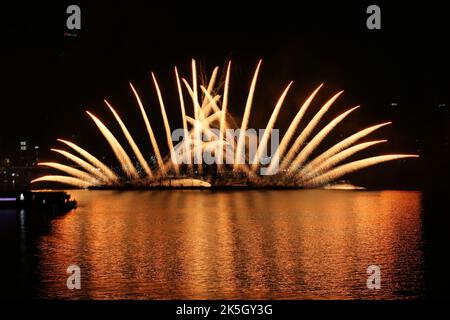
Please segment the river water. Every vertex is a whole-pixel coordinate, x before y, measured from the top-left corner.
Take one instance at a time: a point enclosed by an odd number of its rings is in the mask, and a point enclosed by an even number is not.
[[[45,298],[86,299],[400,299],[433,297],[440,294],[439,287],[448,285],[448,276],[439,283],[439,250],[432,246],[435,233],[442,231],[440,226],[426,227],[430,223],[424,214],[437,215],[427,207],[426,197],[422,192],[402,191],[350,191],[316,190],[250,191],[196,191],[192,190],[152,191],[70,191],[70,195],[78,201],[78,208],[37,227],[28,223],[31,213],[23,212],[0,214],[4,235],[14,229],[17,235],[9,238],[11,249],[6,254],[16,274],[9,282],[20,297]],[[69,290],[66,285],[67,269],[71,265],[78,265],[81,273],[81,290]],[[367,267],[374,264],[380,268],[381,289],[367,288]]]

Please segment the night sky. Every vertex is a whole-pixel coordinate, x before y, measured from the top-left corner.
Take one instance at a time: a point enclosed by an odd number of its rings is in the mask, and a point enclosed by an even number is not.
[[[150,153],[150,145],[138,107],[128,87],[130,80],[141,94],[161,146],[164,140],[164,132],[156,94],[151,82],[151,71],[155,72],[161,85],[172,128],[182,126],[173,70],[176,64],[184,77],[190,77],[190,58],[196,58],[209,74],[214,66],[223,66],[229,58],[233,60],[230,111],[238,120],[243,110],[250,80],[259,59],[263,60],[250,126],[256,128],[265,127],[277,99],[289,81],[294,79],[294,85],[280,114],[277,127],[284,129],[307,96],[321,83],[325,83],[314,108],[340,90],[346,90],[324,120],[328,120],[356,104],[363,107],[338,126],[323,146],[327,147],[339,138],[370,125],[393,119],[394,125],[370,137],[389,139],[389,143],[374,149],[375,153],[419,153],[422,158],[387,164],[381,169],[372,168],[357,174],[351,181],[394,187],[416,188],[441,186],[448,187],[448,177],[449,89],[449,35],[448,16],[443,5],[411,2],[348,4],[341,2],[332,5],[322,2],[315,5],[272,3],[268,5],[260,1],[253,4],[222,2],[198,3],[193,7],[171,3],[162,8],[149,1],[145,6],[128,2],[95,4],[75,1],[69,2],[27,5],[17,5],[13,8],[2,7],[0,64],[1,96],[0,157],[8,156],[18,149],[19,140],[26,139],[41,147],[41,159],[55,161],[59,157],[45,150],[58,145],[56,137],[68,138],[86,147],[96,155],[110,155],[109,147],[85,112],[90,109],[116,133],[121,131],[103,102],[106,97],[116,108],[145,153]],[[81,31],[71,31],[66,28],[66,6],[77,3],[81,8]],[[382,30],[367,30],[366,25],[368,4],[378,4],[381,8]]]

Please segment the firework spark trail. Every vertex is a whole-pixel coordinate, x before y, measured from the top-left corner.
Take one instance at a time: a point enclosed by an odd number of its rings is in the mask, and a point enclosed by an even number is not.
[[[124,123],[123,122],[120,117],[114,109],[108,102],[107,100],[103,100],[110,109],[121,128],[137,159],[147,175],[151,178],[153,175],[149,166],[147,162],[144,158],[141,152],[135,142]]]
[[[215,113],[221,113],[220,109],[217,104],[220,100],[220,95],[215,95],[213,98],[211,95],[203,86],[200,86],[201,90],[205,93],[205,100],[209,101],[205,103],[205,107],[199,110],[199,112],[198,121],[191,117],[187,117],[194,120],[190,122],[194,125],[192,126],[195,127],[196,120],[197,121],[201,124],[202,128],[207,121],[209,126],[210,121],[208,121],[209,116],[205,116],[205,114],[209,114],[209,111],[211,107],[214,109]],[[193,90],[187,81],[187,80],[183,78],[182,80],[192,100],[194,100],[195,96]]]
[[[200,86],[201,89],[205,96],[205,104],[205,108],[211,106],[213,110],[214,108],[214,113],[210,116],[209,107],[207,114],[206,112],[202,112],[202,114],[201,121],[204,122],[204,120],[208,120],[208,123],[208,124],[213,122],[207,119],[211,118],[210,117],[215,114],[219,114],[222,112],[221,111],[217,104],[220,100],[220,96],[218,94],[214,97],[212,97],[210,93],[204,86]]]
[[[218,96],[212,97],[209,93],[205,92],[206,93],[206,97],[208,97],[209,102],[206,104],[207,106],[212,105],[216,108],[217,108],[217,111],[207,117],[200,120],[200,125],[202,136],[204,135],[207,139],[211,139],[216,140],[219,138],[219,134],[214,133],[212,130],[212,124],[217,121],[218,123],[220,119],[222,112],[218,107],[216,102],[220,100],[220,96]],[[204,89],[202,86],[202,90]]]
[[[214,88],[215,83],[219,69],[219,67],[215,67],[211,76],[208,86],[206,90],[209,94],[212,94],[212,91]],[[206,117],[209,115],[209,110],[211,109],[206,110],[206,100],[207,102],[206,96],[203,100],[201,107],[202,113],[203,111],[203,116]]]
[[[155,153],[155,157],[156,157],[160,172],[163,176],[165,173],[165,168],[157,142],[146,112],[144,108],[141,100],[137,92],[131,83],[129,84],[134,94],[137,101],[147,129],[152,146]]]
[[[82,156],[94,166],[97,168],[92,167],[93,169],[93,173],[97,175],[97,177],[106,182],[111,181],[115,183],[118,179],[117,175],[108,167],[105,164],[85,150],[74,143],[63,139],[59,139],[57,140],[65,144],[77,152]],[[99,170],[95,169],[98,168]]]
[[[180,78],[176,66],[175,68],[175,72],[179,97],[182,116],[182,120],[184,133],[183,141],[185,149],[185,154],[190,154],[190,136],[189,136],[187,123],[185,106],[182,89],[180,81]],[[187,162],[185,161],[188,165],[189,172],[191,173],[193,172],[193,168],[191,159],[189,158]]]
[[[219,111],[209,116],[208,117],[205,122],[207,123],[207,128],[209,129],[210,126],[208,125],[211,123],[213,123],[217,121],[220,121],[222,113],[222,111]]]
[[[300,167],[307,159],[310,155],[315,149],[329,133],[338,124],[353,111],[359,108],[359,106],[356,106],[340,115],[333,120],[318,133],[306,146],[298,155],[292,163],[289,169],[290,173]]]
[[[45,166],[53,168],[66,173],[74,177],[89,183],[92,185],[99,185],[100,181],[93,176],[81,170],[65,165],[53,162],[44,162],[42,163],[38,163],[39,166]]]
[[[200,128],[201,135],[200,137],[204,136],[208,139],[217,139],[218,135],[212,133],[210,126],[210,124],[220,118],[221,110],[207,117],[206,119],[202,117],[197,121],[193,118],[189,116],[185,116],[186,120],[192,125],[192,129],[188,132],[191,137],[191,140],[196,141],[201,144],[203,141],[202,139],[198,140],[196,136],[196,131],[195,133],[196,128]],[[194,93],[184,78],[183,81],[187,87],[188,90],[192,98]],[[206,95],[210,100],[210,104],[215,104],[216,98],[217,96],[213,98],[207,92]]]
[[[236,149],[235,160],[233,170],[235,172],[239,170],[243,163],[245,158],[245,150],[244,146],[245,142],[245,132],[247,129],[248,124],[251,110],[253,101],[254,91],[255,93],[256,84],[262,60],[260,60],[258,64],[252,80],[245,108],[243,119],[241,125]]]
[[[314,169],[309,170],[311,171],[300,172],[298,175],[302,181],[307,181],[313,178],[325,173],[329,170],[334,167],[341,162],[354,154],[370,147],[374,145],[386,142],[388,140],[378,140],[376,141],[372,141],[359,144],[344,150],[338,153],[324,161]]]
[[[76,156],[66,151],[58,149],[52,149],[50,150],[58,153],[64,156],[80,166],[90,173],[94,175],[100,180],[104,182],[109,182],[111,181],[109,177],[105,175],[95,167],[91,164]]]
[[[228,102],[229,88],[229,80],[230,76],[231,60],[228,64],[225,81],[224,90],[224,96],[222,104],[221,116],[220,121],[220,126],[219,141],[224,141],[225,139],[224,134],[226,127],[226,118]],[[219,162],[218,167],[219,172],[223,172],[223,149],[219,148],[218,155]]]
[[[306,112],[312,101],[320,89],[323,85],[322,83],[308,98],[305,102],[301,107],[293,120],[289,126],[288,129],[283,137],[281,142],[275,153],[272,158],[271,162],[268,169],[269,174],[275,174],[275,168],[279,162],[279,160],[283,157],[288,145],[298,126],[301,120]]]
[[[262,137],[260,143],[254,156],[251,163],[251,172],[255,172],[259,165],[262,155],[266,152],[267,148],[268,140],[272,132],[273,127],[275,123],[286,96],[289,90],[293,83],[292,80],[287,86],[278,100],[270,118]]]
[[[353,144],[362,138],[379,129],[387,125],[391,124],[391,122],[388,122],[376,125],[375,125],[362,130],[343,140],[327,150],[317,157],[309,162],[299,173],[299,175],[306,173],[312,170],[317,166],[339,152],[340,152]]]
[[[123,169],[127,176],[136,179],[140,177],[137,172],[130,159],[123,148],[114,136],[104,124],[96,117],[91,113],[88,110],[87,113],[93,120],[107,141],[110,145],[113,151],[120,163]]]
[[[195,162],[197,165],[197,170],[200,175],[203,171],[202,160],[202,143],[198,142],[202,140],[201,135],[201,129],[199,121],[200,113],[201,112],[198,97],[197,78],[196,63],[194,59],[192,59],[192,77],[193,85],[192,83],[193,95],[194,112],[195,118],[195,122],[194,126],[195,138],[194,144],[196,151],[195,158]]]
[[[198,120],[199,114],[199,109],[200,107],[198,98],[197,85],[197,79],[196,62],[193,58],[191,63],[192,65],[192,81],[193,99],[194,111],[195,119]]]
[[[184,77],[182,80],[193,102],[194,107],[197,111],[197,115],[195,119],[188,116],[184,116],[189,122],[193,128],[190,133],[194,132],[194,139],[198,142],[203,142],[202,139],[198,139],[198,133],[197,129],[199,129],[201,135],[205,133],[204,131],[209,131],[209,125],[218,118],[218,113],[220,113],[220,110],[217,104],[221,97],[217,95],[213,97],[211,95],[215,82],[217,76],[218,68],[217,66],[213,72],[207,89],[200,85],[202,91],[205,95],[201,107],[198,104],[198,93],[194,92],[194,90],[187,81]],[[213,115],[209,116],[211,108],[213,108],[215,112]],[[196,78],[197,77],[193,77],[194,83],[197,83]],[[181,93],[181,84],[178,89]],[[195,62],[192,69],[195,70]],[[196,105],[199,108],[195,108]]]
[[[203,117],[206,118],[211,114],[211,110],[216,113],[219,112],[220,112],[220,108],[218,106],[219,100],[220,102],[221,96],[219,95],[215,95],[212,101],[208,99],[208,101],[205,106],[202,110]],[[211,102],[213,101],[214,103]]]
[[[201,126],[202,130],[202,135],[207,139],[214,139],[214,140],[218,139],[218,135],[217,135],[211,130],[207,124],[204,124]],[[194,128],[191,128],[193,129],[189,131],[191,141],[197,141],[198,143],[202,143],[205,141],[201,140],[196,140],[195,135]],[[195,120],[188,116],[186,118],[189,123],[193,125],[195,125]],[[219,118],[220,115],[217,114],[210,116],[215,118]]]
[[[77,178],[65,176],[55,175],[47,175],[49,176],[45,176],[32,180],[31,183],[42,182],[56,182],[65,184],[70,185],[81,188],[87,188],[91,186],[92,185],[90,182],[82,180]]]
[[[197,157],[199,153],[203,154],[202,147],[203,142],[204,142],[202,138],[203,136],[207,139],[217,139],[217,135],[211,133],[210,124],[220,118],[221,111],[217,105],[217,103],[220,99],[219,95],[212,97],[209,91],[202,86],[200,86],[205,96],[204,103],[203,101],[204,108],[208,109],[210,105],[217,111],[211,115],[205,118],[205,114],[209,114],[203,112],[203,107],[198,111],[198,115],[197,120],[192,118],[188,116],[185,117],[187,121],[191,124],[193,128],[190,132],[192,137],[191,138],[194,142],[194,149],[197,150],[194,156]],[[193,90],[190,86],[186,79],[183,78],[182,80],[186,87],[193,101],[195,100],[195,94]],[[198,147],[195,143],[199,144]]]
[[[195,136],[195,133],[193,129],[188,132],[188,133],[191,137],[192,142],[193,141],[195,140],[199,143],[201,143],[209,140],[210,139],[217,140],[220,136],[214,132],[209,126],[207,120],[204,120],[201,126],[202,137],[206,138],[205,141],[201,140],[196,140]],[[220,119],[221,114],[220,112],[214,114],[207,118],[212,121],[215,121]],[[195,125],[195,120],[188,116],[186,118],[189,123],[193,125]]]
[[[394,160],[405,158],[418,158],[418,155],[400,154],[394,154],[392,155],[387,155],[377,156],[355,161],[339,166],[332,170],[328,171],[328,172],[310,180],[301,185],[304,187],[315,187],[323,185],[344,175],[358,170],[384,162]]]
[[[178,161],[175,157],[175,154],[173,154],[173,150],[174,148],[171,136],[172,131],[171,131],[169,122],[167,116],[161,92],[157,81],[155,76],[153,72],[151,74],[156,89],[159,102],[162,116],[166,133],[166,139],[169,149],[170,154],[171,152],[171,158],[174,169],[176,174],[178,175],[179,173],[179,168]]]
[[[294,157],[298,152],[300,148],[312,132],[323,116],[328,110],[335,101],[344,91],[341,91],[327,101],[308,124],[297,138],[285,157],[284,158],[280,166],[280,170],[285,170],[291,162]]]

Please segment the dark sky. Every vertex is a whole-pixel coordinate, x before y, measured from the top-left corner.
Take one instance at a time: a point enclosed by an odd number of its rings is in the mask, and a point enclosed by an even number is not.
[[[173,70],[176,64],[183,76],[189,77],[190,58],[196,58],[210,73],[215,65],[223,66],[230,57],[233,62],[230,111],[238,118],[242,112],[249,83],[257,61],[262,57],[263,63],[251,123],[252,127],[264,127],[279,95],[289,81],[294,79],[294,86],[282,110],[277,126],[284,128],[308,94],[324,81],[325,85],[317,100],[321,103],[337,91],[346,90],[328,117],[332,117],[359,103],[363,108],[349,118],[336,134],[351,133],[364,126],[394,119],[396,124],[379,136],[390,139],[389,152],[426,152],[420,170],[433,165],[440,152],[445,152],[448,160],[449,52],[448,14],[444,5],[396,1],[392,4],[369,2],[358,4],[321,2],[315,5],[305,5],[303,1],[287,4],[280,2],[265,3],[223,2],[197,3],[192,7],[171,2],[160,8],[151,0],[144,5],[128,2],[107,2],[95,5],[90,2],[64,2],[2,7],[0,34],[2,42],[0,56],[1,101],[0,151],[6,155],[16,148],[20,139],[30,139],[45,149],[57,145],[56,138],[75,136],[72,140],[100,152],[108,152],[108,147],[84,111],[90,109],[115,132],[120,133],[112,116],[101,101],[106,98],[113,104],[141,143],[148,143],[144,125],[133,97],[128,88],[128,81],[134,82],[143,99],[161,141],[165,138],[154,88],[150,81],[150,71],[156,72],[163,92],[172,126],[181,126]],[[82,30],[73,32],[66,29],[66,6],[77,3],[81,8]],[[366,7],[373,3],[381,5],[382,30],[366,29]],[[390,107],[391,102],[399,103],[397,107]],[[77,36],[64,36],[67,31]]]

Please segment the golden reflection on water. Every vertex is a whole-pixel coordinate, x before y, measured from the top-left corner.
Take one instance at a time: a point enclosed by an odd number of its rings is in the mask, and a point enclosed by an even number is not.
[[[410,298],[420,296],[423,291],[422,271],[423,259],[421,229],[421,192],[390,191],[372,192],[362,191],[296,190],[283,191],[210,192],[206,191],[134,191],[126,192],[104,191],[69,191],[79,204],[78,209],[53,221],[51,233],[42,237],[39,246],[39,258],[42,278],[40,295],[44,297],[114,299],[122,298],[173,299],[373,299]],[[81,267],[82,289],[77,292],[66,289],[66,269],[71,263]],[[366,268],[373,264],[381,266],[381,290],[368,290]]]

